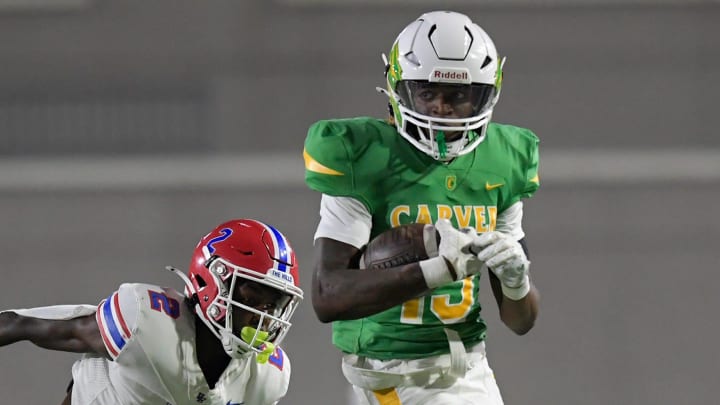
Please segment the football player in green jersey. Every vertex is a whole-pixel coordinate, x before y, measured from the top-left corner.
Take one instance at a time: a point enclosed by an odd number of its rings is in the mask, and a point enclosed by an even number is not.
[[[322,193],[319,224],[315,234],[315,267],[311,297],[317,317],[323,322],[333,322],[333,344],[344,353],[342,368],[362,404],[502,404],[501,395],[485,356],[486,325],[480,315],[479,284],[487,273],[502,321],[517,334],[524,334],[532,328],[538,312],[538,293],[529,278],[529,265],[522,226],[523,200],[538,189],[538,140],[531,130],[489,122],[500,93],[503,65],[489,36],[465,15],[445,11],[426,13],[405,28],[394,42],[386,68],[387,89],[381,89],[390,99],[391,120],[365,118],[319,121],[309,129],[304,152],[307,186]],[[362,250],[371,238],[388,229],[406,223],[434,224],[441,237],[437,255],[426,260],[389,269],[360,269]]]

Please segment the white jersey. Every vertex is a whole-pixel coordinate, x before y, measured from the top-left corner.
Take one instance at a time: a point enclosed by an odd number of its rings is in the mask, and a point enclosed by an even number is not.
[[[230,362],[213,389],[209,388],[197,359],[195,340],[195,315],[184,303],[184,296],[174,290],[146,284],[122,284],[118,290],[98,305],[96,317],[107,351],[112,360],[87,354],[73,365],[72,405],[241,405],[256,405],[273,404],[284,396],[288,388],[290,373],[290,361],[279,347],[266,364],[258,364],[254,354]]]

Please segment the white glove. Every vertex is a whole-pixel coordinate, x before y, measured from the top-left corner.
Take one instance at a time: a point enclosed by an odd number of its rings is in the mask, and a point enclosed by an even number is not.
[[[439,256],[425,260],[419,263],[427,284],[429,288],[435,288],[480,272],[483,264],[470,249],[475,237],[474,230],[470,229],[471,233],[466,229],[461,230],[455,229],[447,218],[436,221],[435,228],[440,236],[440,243],[438,249]]]
[[[475,238],[471,248],[472,252],[477,252],[477,258],[486,264],[501,282],[503,293],[506,297],[515,300],[519,300],[526,296],[530,289],[530,285],[528,273],[530,264],[520,243],[505,235],[499,232],[487,232]]]

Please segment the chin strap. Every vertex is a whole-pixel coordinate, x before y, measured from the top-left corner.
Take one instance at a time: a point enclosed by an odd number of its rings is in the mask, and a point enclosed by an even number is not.
[[[274,351],[275,349],[275,345],[267,340],[269,333],[265,331],[261,331],[251,327],[246,326],[241,329],[241,339],[248,344],[261,351],[256,355],[256,359],[259,364],[265,364]]]

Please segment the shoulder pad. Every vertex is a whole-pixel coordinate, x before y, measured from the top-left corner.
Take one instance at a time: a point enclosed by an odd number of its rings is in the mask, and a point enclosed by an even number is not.
[[[507,207],[524,198],[529,198],[536,192],[540,185],[538,172],[539,162],[539,139],[531,130],[510,125],[497,124],[493,123],[490,127],[495,136],[492,142],[497,142],[505,145],[500,149],[508,152],[509,161],[513,162],[513,177],[515,180],[513,186],[513,197],[507,203]]]
[[[270,404],[280,400],[286,395],[289,385],[291,370],[290,361],[286,353],[280,347],[276,347],[274,352],[266,363],[260,364],[256,362],[255,365],[254,381],[249,387],[249,391],[248,403],[266,403]]]
[[[305,143],[304,152],[306,182],[311,189],[335,196],[350,196],[362,199],[364,188],[370,186],[366,182],[377,172],[385,169],[389,153],[388,148],[395,145],[400,138],[393,127],[381,120],[365,117],[348,119],[326,120],[317,122],[310,127]]]
[[[303,153],[305,164],[305,177],[307,185],[318,191],[333,195],[349,195],[352,191],[352,169],[354,157],[350,143],[352,136],[348,136],[350,131],[348,127],[335,121],[319,121],[310,127],[305,143]]]

